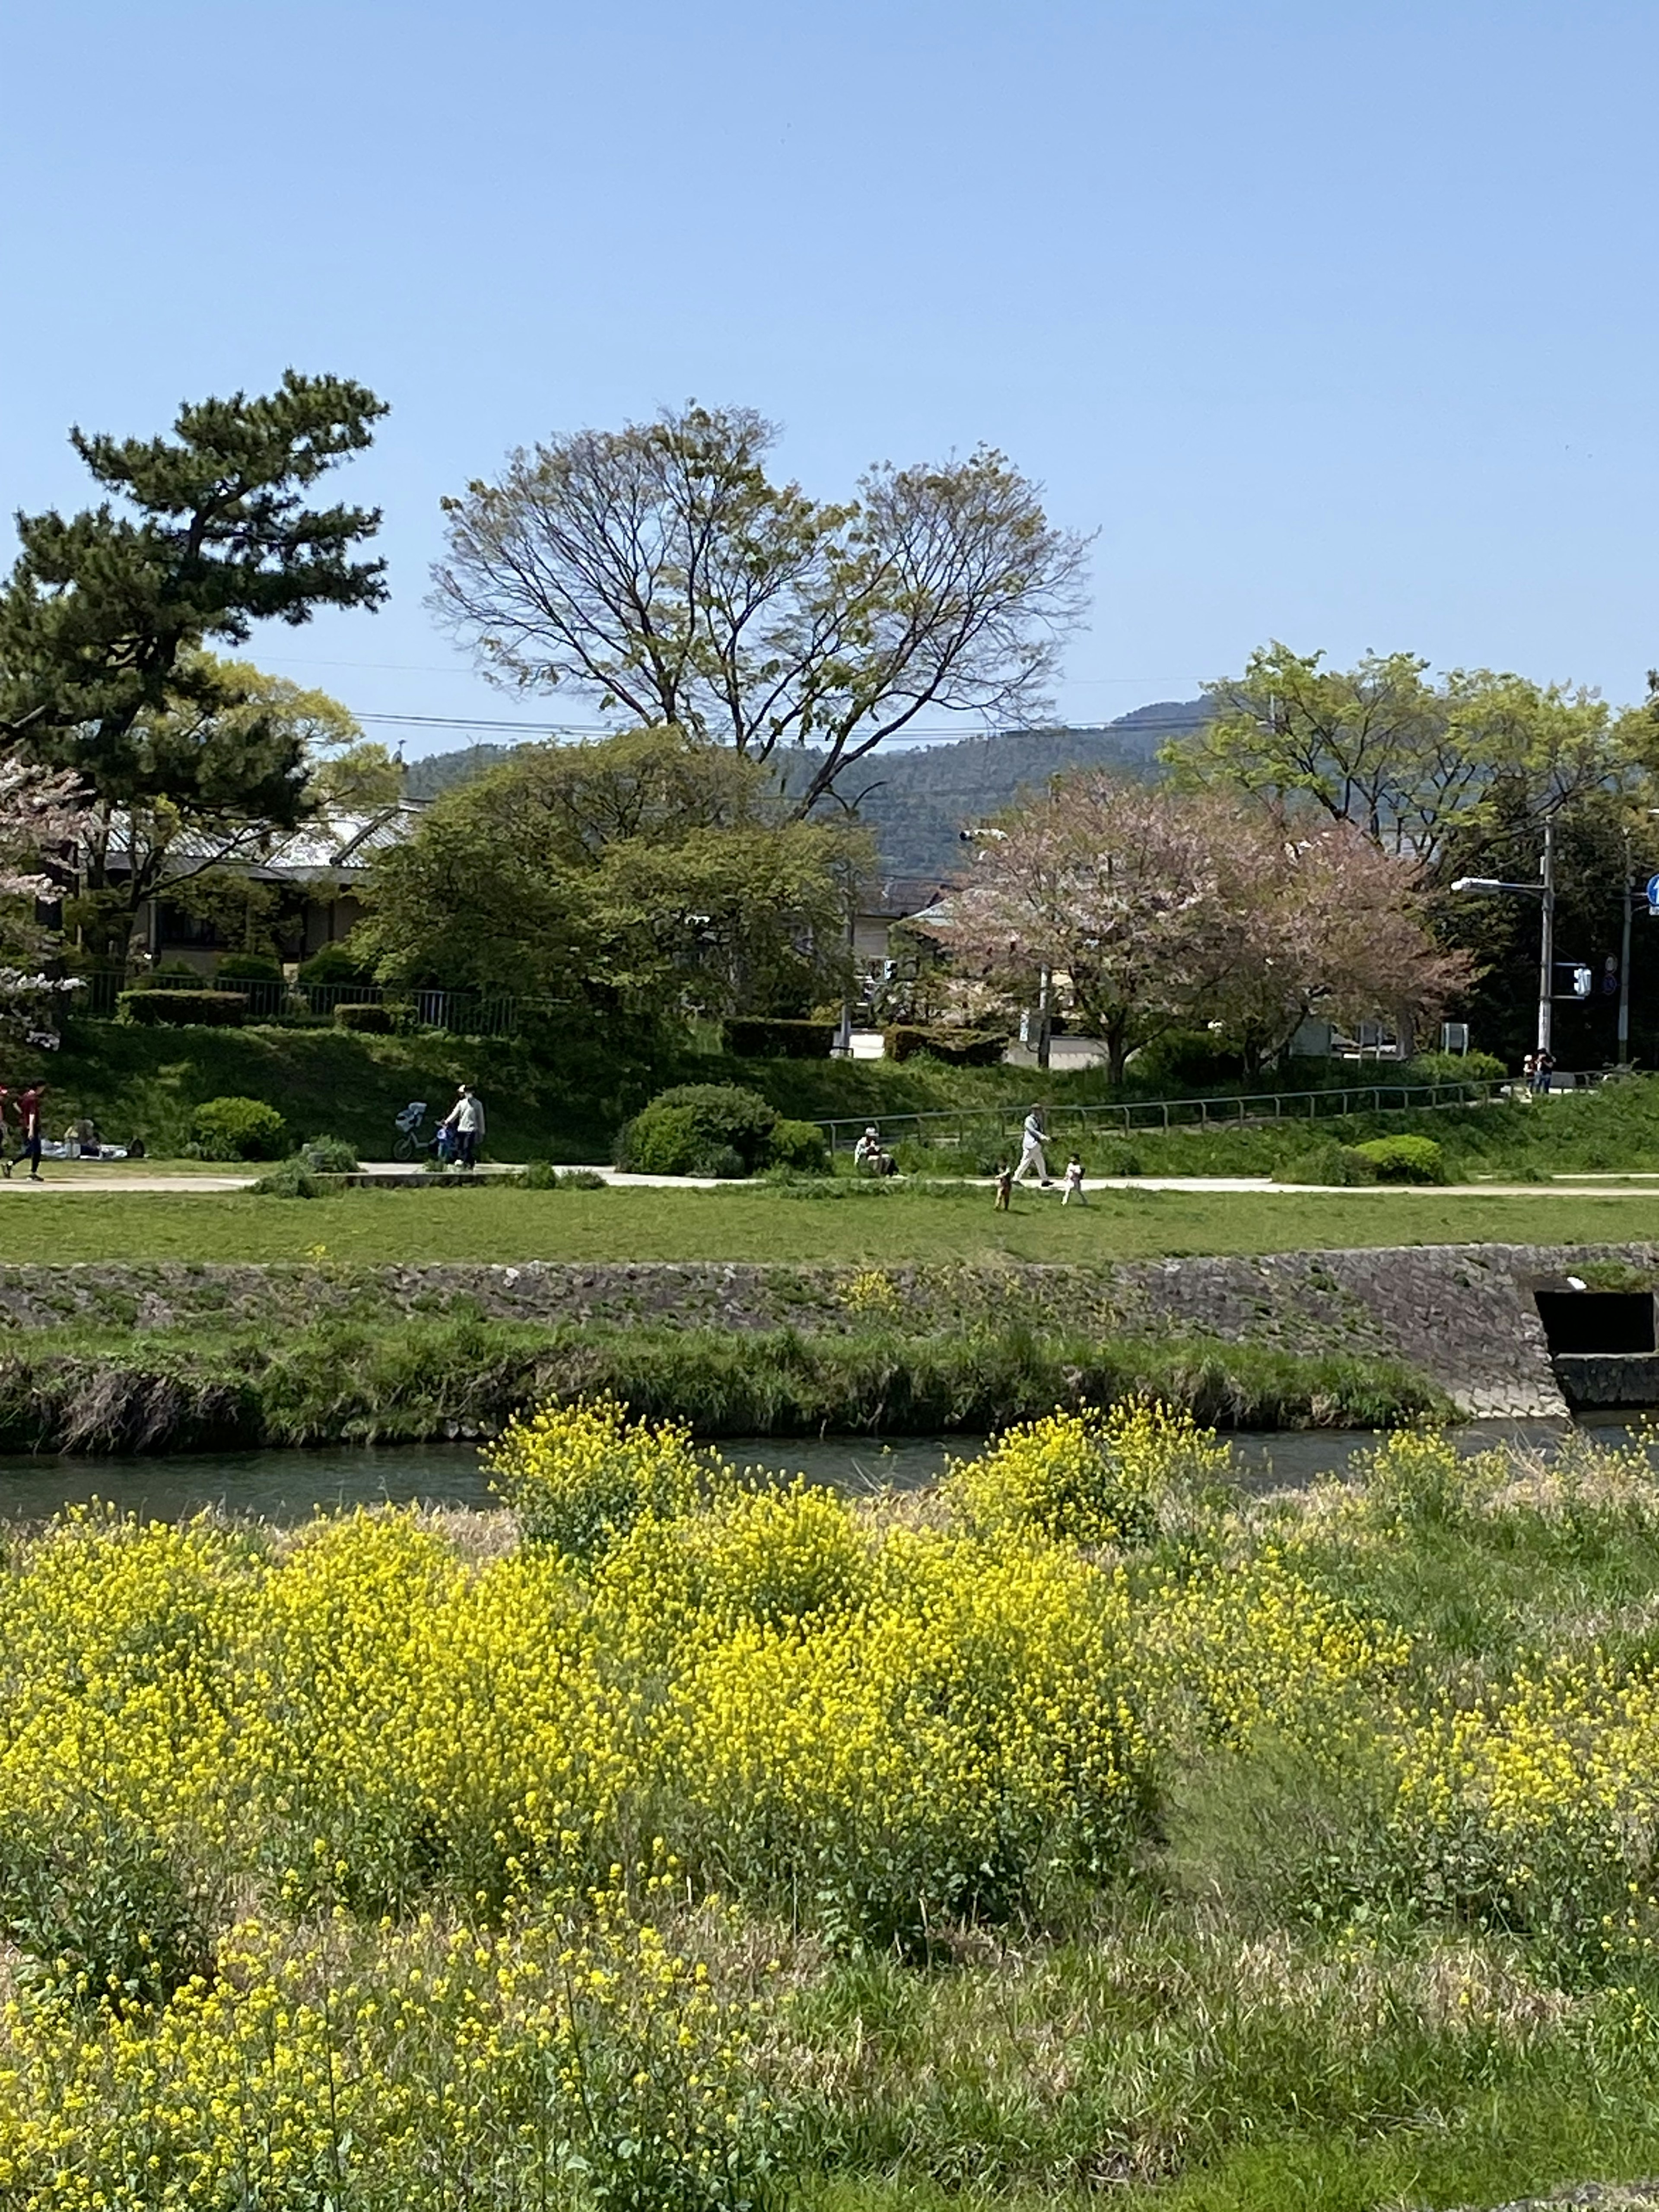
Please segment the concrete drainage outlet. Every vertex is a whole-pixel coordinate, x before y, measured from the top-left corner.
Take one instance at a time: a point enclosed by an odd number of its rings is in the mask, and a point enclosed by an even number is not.
[[[1656,1343],[1655,1296],[1651,1291],[1613,1292],[1570,1289],[1536,1291],[1535,1300],[1559,1386],[1572,1409],[1659,1406],[1659,1348]]]

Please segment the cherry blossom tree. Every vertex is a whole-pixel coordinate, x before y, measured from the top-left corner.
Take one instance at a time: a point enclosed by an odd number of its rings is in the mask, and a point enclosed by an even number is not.
[[[14,751],[0,753],[0,1033],[22,1036],[31,1042],[55,1047],[58,1040],[51,1010],[81,983],[47,972],[54,939],[37,919],[37,906],[61,896],[61,883],[46,870],[46,860],[71,849],[85,815],[84,792],[74,773],[48,769]]]
[[[947,946],[958,969],[999,983],[1012,1002],[1031,1004],[1042,969],[1060,979],[1077,1011],[1107,1046],[1111,1078],[1120,1081],[1129,1054],[1188,1019],[1215,979],[1214,909],[1218,883],[1213,800],[1103,774],[1088,774],[1058,782],[1048,793],[1004,815],[981,836],[976,861],[964,883],[927,917],[927,928]]]
[[[1012,1004],[1030,1004],[1042,971],[1106,1047],[1111,1080],[1121,1080],[1129,1054],[1176,1027],[1218,1024],[1253,1070],[1283,1048],[1316,1007],[1338,1019],[1426,1015],[1469,980],[1467,957],[1437,948],[1424,921],[1418,865],[1382,850],[1354,823],[1212,792],[1182,790],[1096,773],[1058,781],[1044,795],[1010,811],[982,834],[974,867],[927,923],[961,973],[998,984]]]

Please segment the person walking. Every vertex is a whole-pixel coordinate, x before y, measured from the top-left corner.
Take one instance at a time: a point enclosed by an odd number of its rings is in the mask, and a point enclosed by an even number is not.
[[[0,1174],[9,1180],[12,1176],[14,1162],[6,1155],[9,1134],[9,1121],[8,1104],[10,1096],[9,1088],[0,1085]]]
[[[21,1095],[18,1103],[19,1131],[21,1146],[20,1158],[30,1162],[29,1180],[38,1182],[42,1180],[40,1171],[42,1146],[41,1101],[46,1086],[31,1085]]]
[[[486,1127],[483,1104],[468,1084],[460,1084],[457,1101],[441,1126],[453,1129],[456,1141],[456,1164],[463,1169],[471,1169],[477,1166],[479,1145]]]
[[[1024,1121],[1021,1158],[1013,1179],[1018,1182],[1024,1178],[1029,1168],[1034,1169],[1038,1176],[1042,1188],[1052,1188],[1053,1180],[1048,1170],[1044,1149],[1043,1109],[1035,1103]]]
[[[1539,1095],[1547,1095],[1551,1090],[1552,1078],[1555,1065],[1553,1055],[1547,1049],[1540,1049],[1535,1055],[1534,1083],[1534,1089]]]
[[[1088,1204],[1084,1187],[1084,1171],[1079,1155],[1074,1152],[1071,1156],[1066,1167],[1060,1202],[1063,1206],[1074,1200],[1085,1207]]]

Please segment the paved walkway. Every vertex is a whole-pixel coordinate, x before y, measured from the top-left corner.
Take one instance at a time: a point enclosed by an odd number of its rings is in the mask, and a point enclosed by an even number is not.
[[[1659,1173],[1621,1176],[1605,1172],[1546,1182],[1519,1183],[1497,1182],[1427,1186],[1373,1184],[1349,1186],[1297,1185],[1260,1177],[1089,1177],[1085,1191],[1169,1192],[1202,1194],[1307,1195],[1383,1200],[1416,1194],[1445,1198],[1575,1196],[1595,1200],[1659,1197]],[[224,1194],[246,1190],[267,1170],[263,1164],[218,1173],[170,1174],[160,1165],[154,1172],[117,1174],[94,1163],[49,1162],[38,1185],[17,1175],[0,1183],[0,1204],[9,1194],[124,1193],[181,1195]],[[614,1169],[584,1167],[582,1172],[597,1173],[609,1187],[708,1190],[740,1188],[731,1181],[626,1173]],[[397,1163],[363,1163],[358,1175],[420,1186],[432,1178]],[[489,1164],[474,1171],[482,1182],[517,1173],[511,1164]],[[945,1187],[990,1191],[990,1178],[939,1179]],[[1046,1193],[1028,1182],[1019,1187],[1023,1194],[1060,1198],[1059,1181]]]

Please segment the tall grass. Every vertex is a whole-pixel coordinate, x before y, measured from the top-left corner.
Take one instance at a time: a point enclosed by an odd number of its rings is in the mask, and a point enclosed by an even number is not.
[[[1382,1427],[1445,1410],[1440,1394],[1400,1362],[1331,1352],[1312,1357],[1200,1338],[1101,1338],[1069,1327],[981,1326],[915,1334],[883,1320],[836,1332],[576,1324],[551,1328],[462,1315],[358,1320],[347,1314],[288,1331],[270,1328],[76,1337],[66,1331],[17,1340],[0,1366],[0,1449],[116,1454],[439,1438],[492,1433],[526,1404],[614,1395],[646,1416],[684,1420],[702,1436],[982,1432],[1064,1405],[1105,1404],[1149,1393],[1226,1428]]]

